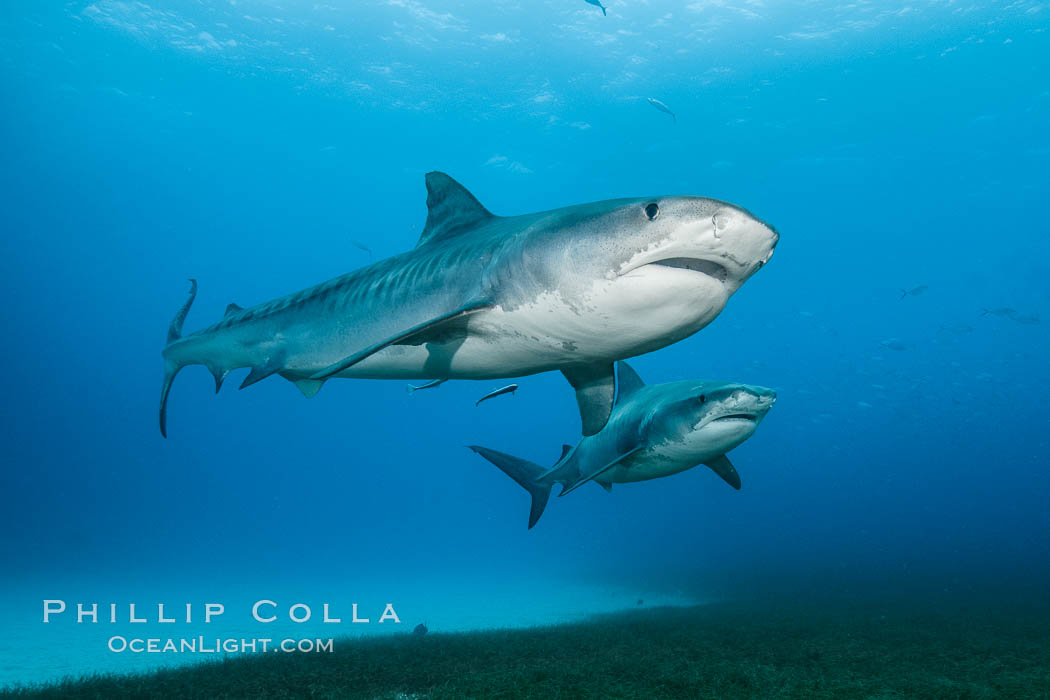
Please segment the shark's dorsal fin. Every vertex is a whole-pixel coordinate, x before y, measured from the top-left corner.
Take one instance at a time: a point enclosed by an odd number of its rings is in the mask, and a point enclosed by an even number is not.
[[[638,390],[645,386],[644,382],[632,367],[622,360],[617,363],[617,370],[616,403],[619,404]]]
[[[435,171],[426,174],[425,181],[428,195],[427,200],[428,215],[424,229],[416,247],[435,241],[443,240],[460,232],[474,227],[494,217],[466,188],[445,173]]]
[[[235,303],[230,303],[227,307],[224,314],[224,318],[228,317],[232,314],[239,312],[243,310],[243,308]]]

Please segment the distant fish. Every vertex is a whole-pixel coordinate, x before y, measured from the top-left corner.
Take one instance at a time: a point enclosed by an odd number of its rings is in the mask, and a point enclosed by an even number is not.
[[[656,109],[671,116],[674,122],[676,123],[676,114],[668,108],[662,101],[649,97],[651,98],[646,98],[649,104]]]
[[[489,393],[479,399],[476,403],[476,407],[482,402],[495,397],[509,393],[512,394],[519,388],[517,384],[511,384]]]
[[[921,285],[916,287],[909,290],[901,289],[901,295],[900,299],[903,299],[908,296],[918,296],[923,294],[928,289],[928,285]]]
[[[1022,316],[1012,316],[1011,319],[1018,323],[1026,325],[1033,325],[1041,323],[1039,317],[1032,315],[1024,315]]]
[[[1017,312],[1015,309],[1007,307],[1000,307],[1002,308],[984,309],[982,315],[992,315],[1000,317],[1013,317]]]
[[[410,394],[416,391],[432,388],[437,386],[447,381],[447,379],[436,379],[418,386],[410,384],[407,385],[407,390]]]
[[[413,630],[413,636],[425,636],[428,632],[428,627],[423,623],[419,623]]]
[[[351,244],[355,247],[363,251],[367,252],[370,256],[374,256],[372,249],[358,240],[350,240]]]
[[[600,0],[583,0],[587,3],[597,7],[602,10],[603,16],[607,16],[607,9],[601,4]]]
[[[903,351],[909,349],[911,346],[897,338],[889,338],[891,339],[883,340],[880,344],[885,348],[896,351]]]
[[[966,324],[943,324],[939,326],[940,330],[947,332],[961,335],[962,334],[973,332],[974,328]]]

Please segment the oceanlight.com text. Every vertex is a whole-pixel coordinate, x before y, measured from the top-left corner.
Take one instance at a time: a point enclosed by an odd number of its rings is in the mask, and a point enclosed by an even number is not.
[[[128,638],[118,635],[110,638],[107,644],[109,651],[116,653],[192,653],[201,654],[222,653],[227,654],[269,652],[294,653],[330,653],[334,650],[333,639],[297,639],[289,638],[276,640],[271,638],[207,638],[203,636],[182,638]]]

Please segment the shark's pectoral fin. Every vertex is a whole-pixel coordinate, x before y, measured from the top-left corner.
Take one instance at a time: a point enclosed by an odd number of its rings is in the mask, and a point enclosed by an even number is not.
[[[615,383],[612,363],[597,363],[562,370],[563,374],[576,391],[576,397],[581,417],[583,435],[588,436],[599,432],[605,425],[611,413],[615,394]]]
[[[738,473],[735,468],[725,454],[703,463],[710,468],[732,487],[738,490],[741,488],[741,481]]]
[[[488,299],[478,299],[467,303],[452,311],[420,323],[350,355],[343,359],[311,375],[308,379],[317,380],[324,380],[362,361],[372,355],[390,346],[400,344],[406,344],[430,332],[437,332],[444,324],[451,323],[475,313],[493,308],[493,302]]]
[[[639,444],[622,454],[603,466],[589,474],[583,475],[575,482],[562,490],[558,497],[565,496],[589,481],[594,480],[645,447],[644,444]]]

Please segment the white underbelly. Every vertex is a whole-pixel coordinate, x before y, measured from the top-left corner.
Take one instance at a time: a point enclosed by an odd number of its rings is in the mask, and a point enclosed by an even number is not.
[[[675,268],[647,266],[611,280],[598,280],[578,299],[565,299],[559,291],[545,292],[531,302],[510,308],[499,307],[470,317],[466,337],[451,342],[413,346],[392,346],[361,362],[338,376],[384,378],[436,378],[481,379],[522,376],[582,363],[620,360],[655,350],[691,335],[714,319],[724,307],[728,296],[725,288],[719,281],[697,272]]]
[[[616,483],[627,483],[659,478],[676,474],[696,466],[704,461],[719,455],[706,455],[661,445],[647,449],[630,462],[629,466],[618,466],[609,472],[608,478],[603,477],[603,481],[607,480]]]
[[[695,430],[686,434],[680,439],[665,441],[652,445],[640,453],[625,466],[616,466],[610,473],[609,481],[624,483],[652,479],[672,475],[710,461],[732,450],[754,434],[757,425],[754,421],[733,420],[729,421],[718,421],[705,425],[702,430]]]

